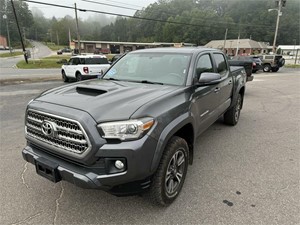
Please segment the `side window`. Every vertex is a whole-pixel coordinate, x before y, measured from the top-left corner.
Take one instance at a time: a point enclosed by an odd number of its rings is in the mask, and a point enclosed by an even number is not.
[[[85,58],[79,58],[79,60],[78,64],[85,64]]]
[[[206,72],[213,72],[213,68],[210,56],[208,55],[210,54],[206,54],[204,55],[203,55],[199,58],[197,63],[196,70],[197,79],[199,79],[201,74],[201,73]]]
[[[74,58],[73,60],[73,64],[71,65],[78,65],[79,63],[79,58]]]
[[[225,58],[224,58],[223,54],[214,53],[214,56],[217,68],[217,72],[223,76],[227,74],[228,70]]]
[[[71,58],[68,63],[68,65],[73,65],[73,58]]]

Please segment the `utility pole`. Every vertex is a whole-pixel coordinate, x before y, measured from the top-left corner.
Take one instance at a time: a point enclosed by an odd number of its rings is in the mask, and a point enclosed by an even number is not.
[[[78,50],[79,56],[81,53],[81,48],[80,37],[79,28],[78,21],[77,12],[77,8],[76,3],[74,3],[75,7],[75,11],[76,25],[77,32],[78,46]]]
[[[237,56],[238,55],[239,47],[240,34],[239,32],[237,43],[236,53],[235,56]]]
[[[25,48],[25,47],[22,36],[18,20],[15,9],[14,5],[13,0],[11,0],[11,4],[12,4],[13,11],[17,26],[19,34],[22,47],[24,56],[24,58],[27,64],[28,64],[27,54]]]
[[[275,53],[276,45],[277,36],[278,32],[280,17],[281,15],[282,17],[282,11],[281,13],[282,7],[284,7],[286,3],[286,0],[277,0],[274,2],[278,5],[278,9],[268,9],[268,12],[270,12],[274,10],[278,11],[277,12],[277,18],[275,32],[274,39],[273,43],[272,52]]]
[[[226,50],[225,49],[227,37],[228,28],[226,28],[226,29],[224,40],[223,51],[225,54]]]

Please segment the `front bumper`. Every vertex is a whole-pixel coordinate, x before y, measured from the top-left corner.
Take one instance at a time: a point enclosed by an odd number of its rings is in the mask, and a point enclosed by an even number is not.
[[[95,172],[89,171],[87,167],[79,166],[78,164],[74,164],[64,160],[48,154],[35,148],[29,147],[31,146],[26,146],[22,152],[23,158],[28,162],[36,165],[37,161],[41,159],[45,159],[51,162],[55,162],[58,165],[56,169],[57,169],[59,180],[56,181],[65,180],[78,186],[84,188],[95,188],[107,190],[111,188],[102,184],[98,181],[100,176],[104,174],[104,168],[99,167],[94,170],[99,172]],[[123,173],[117,175],[123,175]]]
[[[106,144],[99,148],[95,156],[97,159],[92,165],[86,165],[55,155],[53,155],[41,147],[29,143],[23,150],[22,153],[24,159],[34,165],[38,174],[54,182],[59,182],[60,180],[64,180],[82,188],[99,189],[109,192],[116,195],[124,195],[141,192],[149,187],[151,174],[150,170],[154,151],[150,151],[157,145],[157,141],[149,136],[146,135],[141,139],[135,141],[112,144]],[[125,166],[124,170],[117,171],[113,163],[116,160],[123,160]],[[47,162],[49,163],[41,165],[50,165],[49,168],[54,173],[48,172],[48,176],[40,172],[47,169],[40,169],[40,163]]]

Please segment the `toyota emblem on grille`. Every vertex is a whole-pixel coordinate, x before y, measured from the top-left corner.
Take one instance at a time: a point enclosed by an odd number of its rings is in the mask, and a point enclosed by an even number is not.
[[[49,136],[54,136],[54,127],[52,123],[48,121],[44,121],[42,124],[42,131],[44,135]]]

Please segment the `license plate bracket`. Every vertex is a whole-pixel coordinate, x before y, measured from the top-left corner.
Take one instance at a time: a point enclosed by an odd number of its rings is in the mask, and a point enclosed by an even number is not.
[[[58,168],[58,164],[56,163],[40,157],[35,160],[36,172],[40,175],[53,182],[56,183],[60,181],[61,181],[61,177],[57,168]]]

